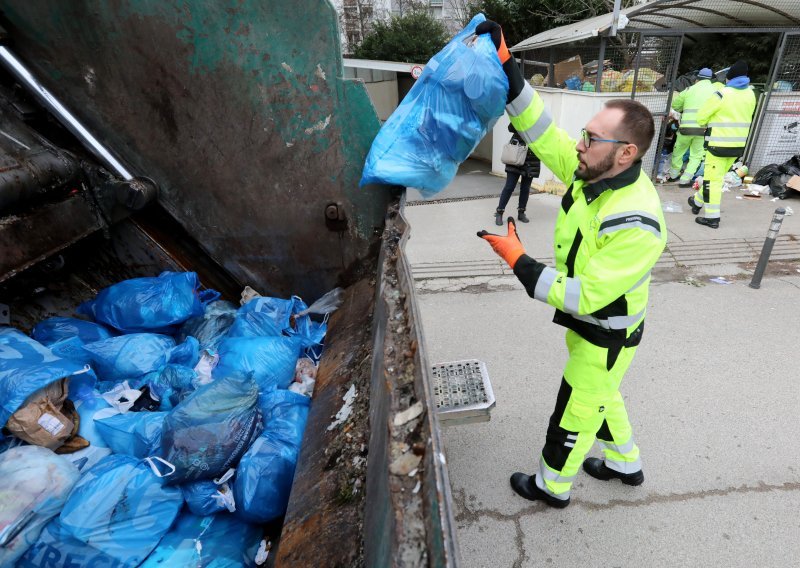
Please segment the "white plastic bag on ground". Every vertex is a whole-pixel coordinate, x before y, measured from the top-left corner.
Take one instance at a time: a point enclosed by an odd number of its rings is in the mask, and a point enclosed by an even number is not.
[[[80,476],[79,469],[66,458],[40,446],[20,446],[6,451],[0,455],[0,566],[12,566],[38,538],[44,525],[60,512],[70,492]]]

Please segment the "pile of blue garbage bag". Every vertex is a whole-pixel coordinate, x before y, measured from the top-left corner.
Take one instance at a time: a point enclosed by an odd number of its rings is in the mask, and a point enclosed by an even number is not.
[[[120,281],[77,308],[79,317],[53,317],[37,323],[29,336],[12,327],[0,327],[0,427],[29,402],[31,396],[53,382],[68,378],[69,398],[79,418],[77,432],[89,445],[72,453],[61,453],[0,433],[0,566],[40,567],[93,566],[255,566],[256,552],[263,537],[263,525],[285,514],[311,399],[303,390],[291,389],[299,359],[319,357],[327,323],[312,320],[303,300],[257,297],[240,306],[221,300],[214,290],[202,290],[195,272],[164,272],[160,276]]]

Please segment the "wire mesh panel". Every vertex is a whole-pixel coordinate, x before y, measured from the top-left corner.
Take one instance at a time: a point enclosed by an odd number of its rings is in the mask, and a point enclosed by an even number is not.
[[[637,33],[622,33],[612,38],[594,38],[585,41],[522,52],[523,74],[535,86],[544,86],[601,93],[626,98],[632,97],[646,105],[653,114],[656,126],[656,138],[643,160],[643,166],[648,173],[655,175],[655,156],[660,154],[661,128],[669,112],[670,90],[677,66],[681,43],[681,35],[649,36]]]
[[[489,379],[485,364],[478,360],[463,360],[432,365],[431,370],[431,376],[439,420],[444,423],[459,424],[489,420],[491,408],[495,407],[495,399]]]
[[[750,169],[753,173],[767,164],[781,164],[800,152],[800,34],[787,34],[779,50],[771,84],[766,85],[762,103],[763,108],[758,123],[753,129],[749,165]]]
[[[640,39],[640,45],[634,65],[632,76],[632,97],[646,106],[652,113],[655,124],[655,136],[652,144],[643,159],[643,168],[654,177],[657,172],[656,156],[660,156],[672,97],[672,86],[677,70],[681,46],[682,37],[677,35],[665,36],[649,36],[643,35]]]

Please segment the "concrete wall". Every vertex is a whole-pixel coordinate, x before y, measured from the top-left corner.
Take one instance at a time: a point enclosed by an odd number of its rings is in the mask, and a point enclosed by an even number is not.
[[[607,100],[630,97],[630,93],[602,93],[575,91],[553,88],[539,87],[537,89],[552,117],[555,124],[566,131],[569,136],[577,140],[581,130],[602,107]],[[510,135],[507,130],[509,122],[506,114],[498,120],[493,130],[492,155],[492,172],[504,175],[504,165],[500,160],[503,145],[509,141]],[[636,98],[652,109],[665,99],[665,93],[638,93]],[[534,182],[541,183],[555,179],[553,173],[543,165],[540,178]],[[657,139],[653,143],[644,161],[646,169],[651,165]],[[660,125],[660,119],[656,118],[656,136]]]
[[[398,83],[396,79],[394,80],[386,80],[378,82],[366,83],[365,86],[371,100],[378,116],[382,122],[386,121],[391,114],[397,107],[399,103],[398,96]]]
[[[344,72],[345,78],[351,79],[352,78],[363,80],[370,99],[381,122],[385,121],[397,107],[399,103],[398,86],[398,77],[396,72],[376,69],[372,69],[345,67]]]

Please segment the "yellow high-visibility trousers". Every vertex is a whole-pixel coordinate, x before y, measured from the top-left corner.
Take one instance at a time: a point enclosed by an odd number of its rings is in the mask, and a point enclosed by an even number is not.
[[[680,174],[680,183],[689,183],[694,175],[703,159],[705,151],[704,146],[704,136],[700,135],[695,136],[678,133],[672,154],[670,173],[670,178],[675,178]],[[683,165],[683,156],[688,148],[690,152],[688,162],[681,175],[681,169]]]
[[[569,497],[571,486],[596,438],[604,452],[606,466],[626,475],[641,470],[639,449],[634,442],[628,416],[618,387],[634,356],[637,347],[604,348],[592,344],[573,331],[568,329],[566,338],[569,355],[554,410],[549,422],[545,445],[542,451],[536,476],[536,486],[554,497],[565,500]]]
[[[706,154],[703,178],[703,184],[693,196],[695,205],[704,207],[704,216],[708,219],[719,219],[721,210],[721,199],[724,176],[728,172],[735,161],[736,157],[719,157],[707,152]]]

